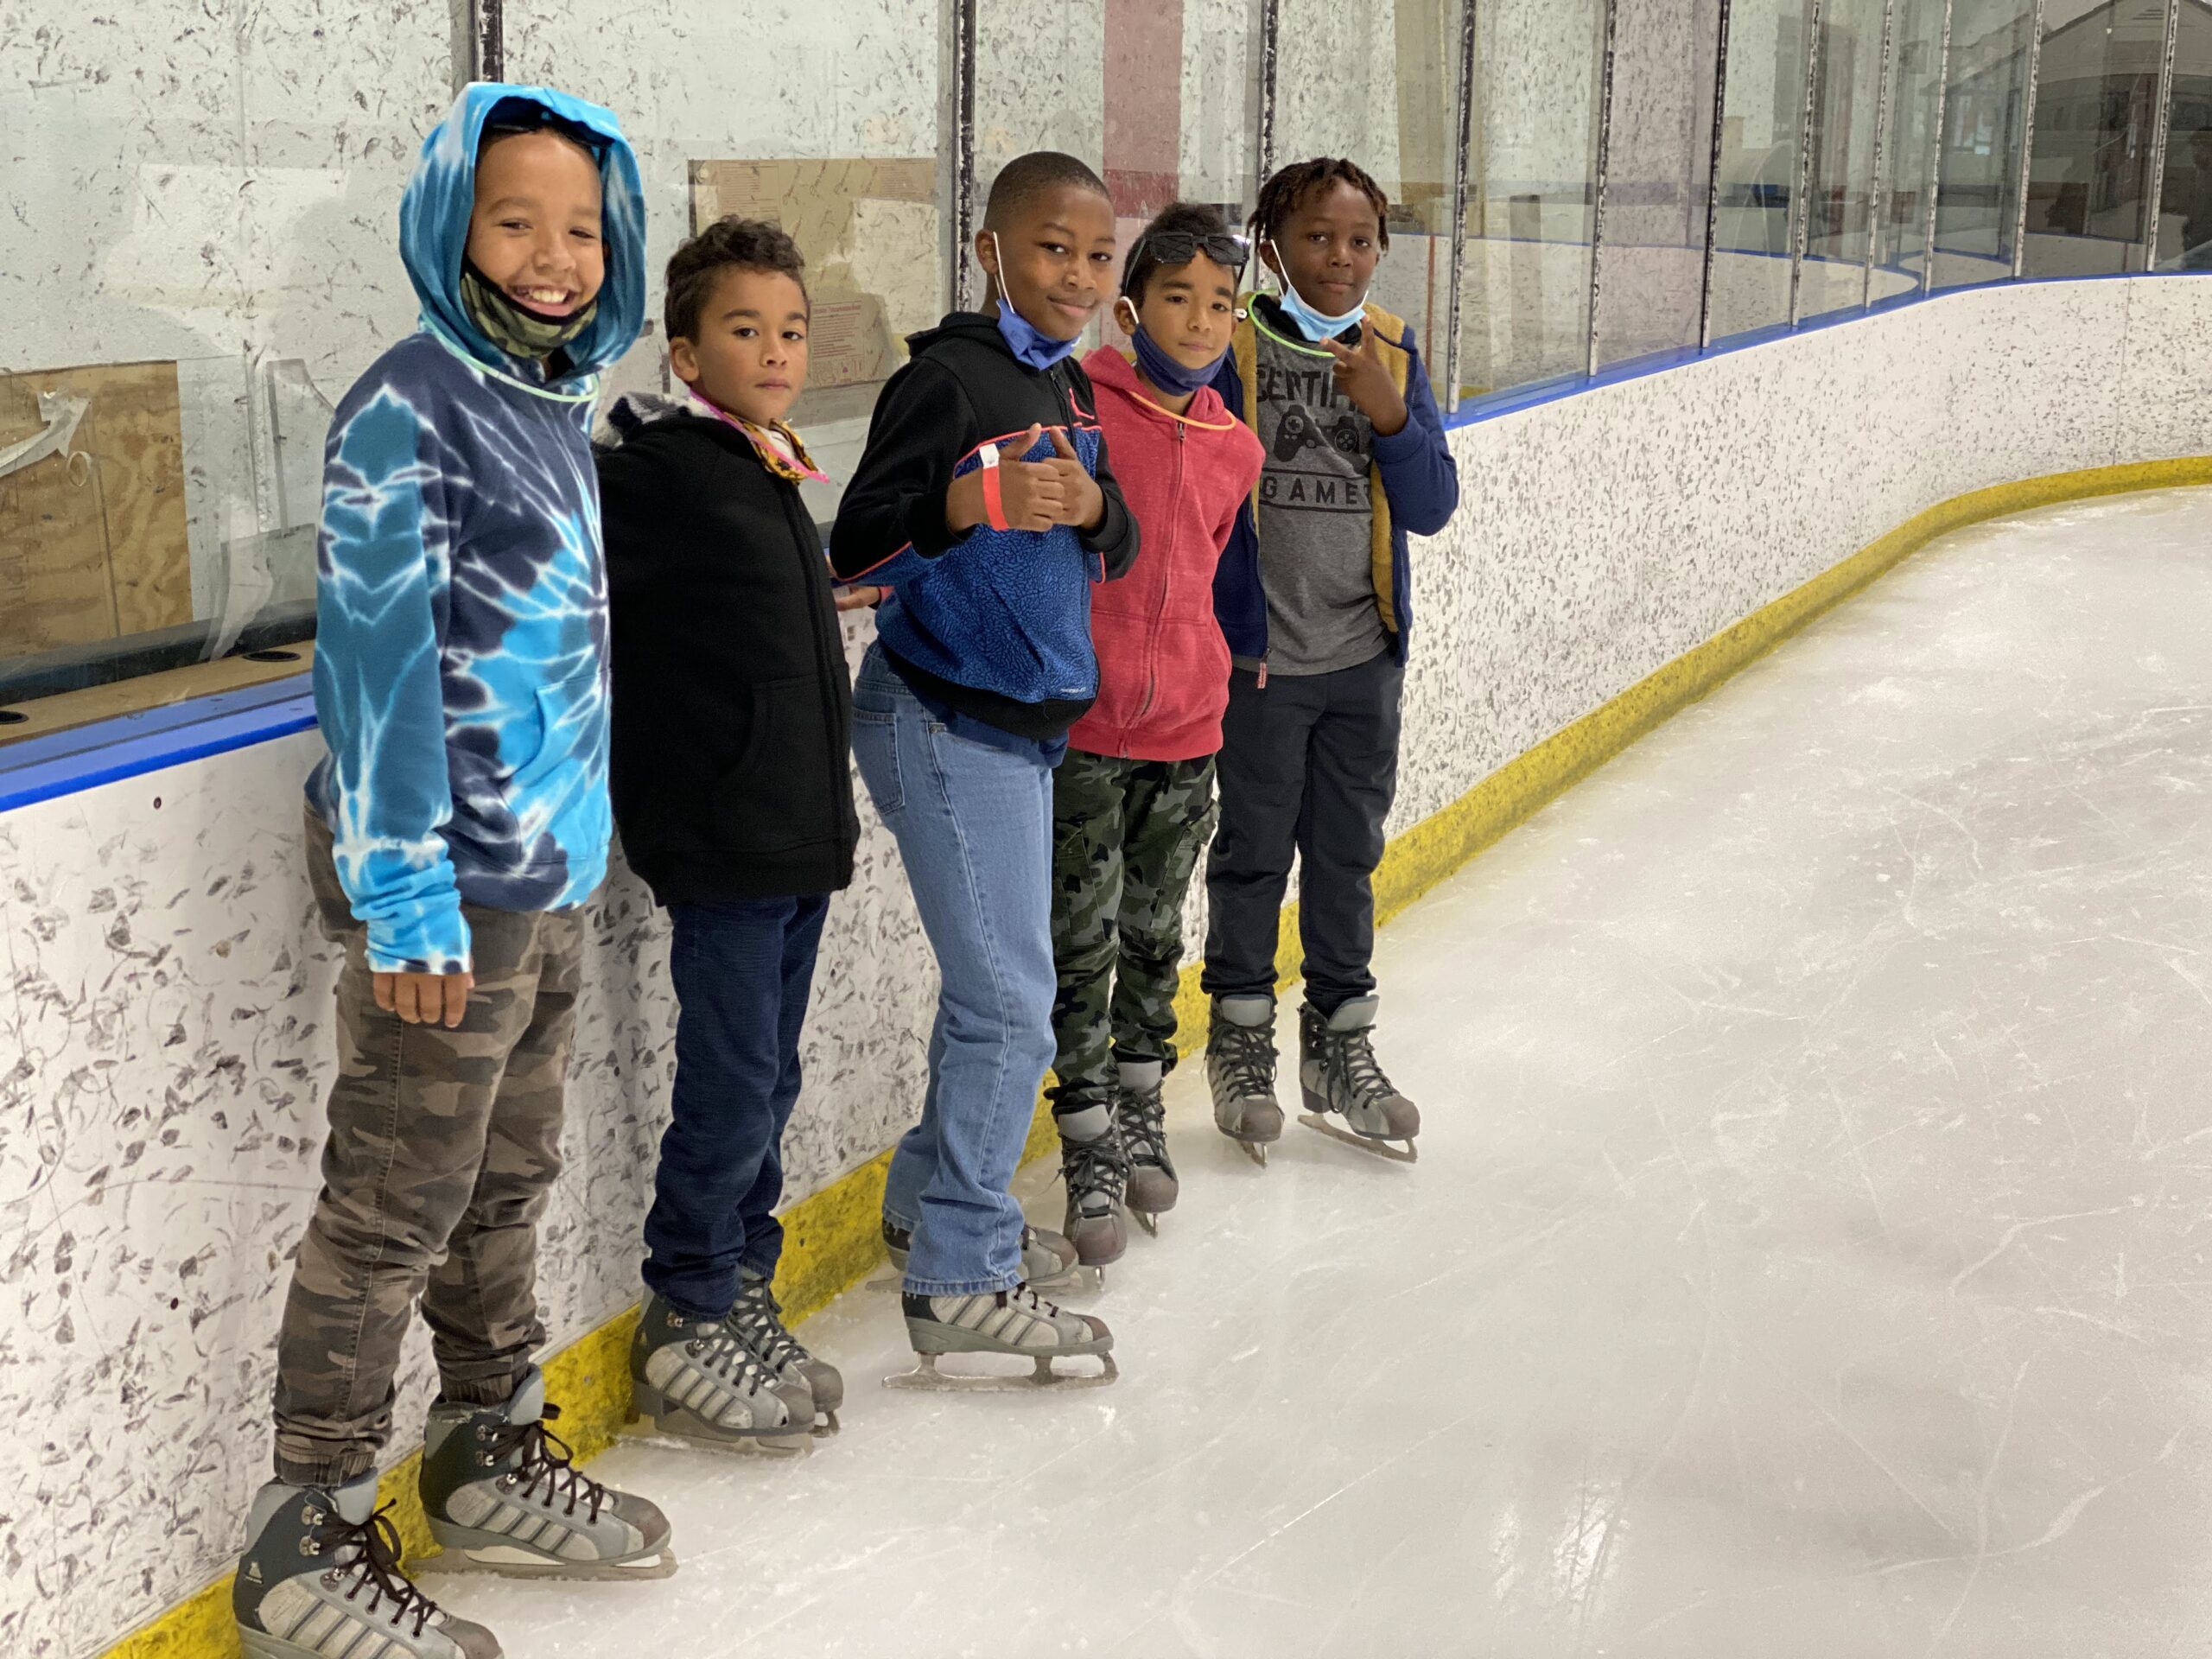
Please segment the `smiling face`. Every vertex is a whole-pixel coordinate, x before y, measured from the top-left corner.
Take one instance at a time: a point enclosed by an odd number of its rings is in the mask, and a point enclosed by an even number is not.
[[[1262,258],[1315,310],[1330,316],[1343,315],[1356,308],[1368,290],[1381,254],[1381,224],[1373,205],[1361,190],[1343,181],[1328,181],[1298,200],[1262,251]]]
[[[495,137],[480,150],[466,257],[513,303],[538,316],[554,321],[572,315],[597,296],[605,277],[601,175],[596,162],[585,149],[548,129]]]
[[[1109,200],[1097,192],[1077,184],[1042,188],[1008,215],[1006,224],[977,234],[977,257],[993,281],[995,294],[1042,334],[1055,340],[1071,340],[1082,333],[1111,291],[1116,258],[1114,213]]]
[[[1184,265],[1158,267],[1145,278],[1141,299],[1135,304],[1137,320],[1151,340],[1187,369],[1200,370],[1218,359],[1230,344],[1235,324],[1237,274],[1200,251]]]
[[[803,287],[785,272],[732,266],[723,270],[701,306],[696,336],[671,340],[671,364],[677,377],[712,404],[731,414],[765,426],[782,419],[804,389],[808,366],[808,302]]]

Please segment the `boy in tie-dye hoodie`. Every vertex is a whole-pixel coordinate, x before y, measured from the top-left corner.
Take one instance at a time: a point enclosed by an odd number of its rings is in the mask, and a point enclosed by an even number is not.
[[[322,1187],[300,1249],[277,1344],[276,1478],[254,1501],[233,1602],[250,1659],[375,1650],[386,1659],[493,1659],[490,1632],[440,1612],[399,1573],[396,1535],[375,1510],[375,1468],[391,1433],[395,1372],[418,1296],[440,1372],[419,1482],[445,1565],[531,1576],[647,1578],[673,1570],[667,1522],[652,1504],[584,1478],[555,1436],[534,1352],[544,1337],[534,1298],[536,1222],[555,1176],[583,934],[579,908],[603,878],[608,842],[606,588],[589,426],[598,372],[624,353],[640,328],[645,282],[643,213],[636,160],[608,111],[545,88],[474,84],[427,140],[401,207],[401,253],[421,306],[420,327],[380,356],[338,406],[327,442],[319,551],[316,710],[329,752],[308,784],[310,874],[325,930],[344,944]]]

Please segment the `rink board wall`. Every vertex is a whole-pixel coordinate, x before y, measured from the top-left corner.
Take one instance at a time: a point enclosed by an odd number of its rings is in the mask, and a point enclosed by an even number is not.
[[[79,1659],[202,1587],[228,1567],[246,1499],[265,1472],[272,1339],[291,1250],[315,1192],[335,950],[315,934],[301,859],[300,784],[319,747],[308,732],[0,814],[0,1010],[11,1039],[0,1063],[0,1248],[11,1310],[0,1349],[0,1491],[12,1493],[0,1652]],[[2210,451],[2212,283],[2177,276],[1969,290],[1595,389],[1455,429],[1463,505],[1445,534],[1414,545],[1416,631],[1394,836],[1442,811],[1534,745],[1937,502],[2012,480]],[[602,1327],[636,1299],[637,1238],[673,1058],[664,934],[635,878],[619,872],[594,911],[561,1179],[543,1230],[542,1298],[556,1345]],[[834,908],[806,1039],[807,1086],[786,1146],[792,1200],[823,1188],[883,1150],[918,1111],[935,978],[891,843],[871,821],[853,889]],[[417,1423],[432,1376],[419,1339],[403,1372],[402,1424]],[[1449,1103],[1429,1102],[1431,1122],[1449,1133]]]

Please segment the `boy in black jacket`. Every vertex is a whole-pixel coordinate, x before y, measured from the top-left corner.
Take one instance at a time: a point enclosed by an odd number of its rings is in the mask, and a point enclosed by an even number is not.
[[[903,1268],[907,1329],[928,1382],[941,1352],[1018,1352],[1048,1368],[1052,1356],[1108,1354],[1112,1338],[1100,1320],[1061,1311],[1027,1287],[1069,1270],[1076,1255],[1067,1240],[1028,1230],[1008,1189],[1055,1045],[1050,1020],[1057,985],[1050,939],[1052,770],[1097,688],[1090,630],[1090,584],[1128,569],[1138,537],[1107,461],[1089,378],[1071,359],[1076,340],[1112,290],[1116,257],[1113,206],[1096,175],[1073,156],[1040,151],[1011,162],[993,184],[975,252],[990,282],[982,313],[956,313],[909,340],[912,359],[887,383],[833,533],[832,562],[840,577],[889,585],[855,690],[855,755],[864,782],[899,845],[943,979],[921,1122],[899,1142],[883,1199],[886,1239]]]
[[[818,474],[783,416],[804,388],[809,309],[798,247],[775,226],[727,218],[679,247],[666,270],[666,314],[671,365],[687,398],[623,397],[596,441],[612,606],[613,811],[629,862],[672,916],[671,977],[679,1001],[672,1108],[645,1231],[647,1300],[631,1354],[638,1408],[663,1431],[724,1448],[802,1451],[818,1415],[834,1428],[842,1379],[790,1338],[769,1288],[779,1255],[780,1139],[800,1089],[798,1045],[830,893],[849,884],[858,831],[848,760],[851,697],[836,613],[871,595],[833,599],[830,572],[798,484]]]

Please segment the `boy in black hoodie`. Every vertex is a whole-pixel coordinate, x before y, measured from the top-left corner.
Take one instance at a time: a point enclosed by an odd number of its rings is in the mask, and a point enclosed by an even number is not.
[[[1075,1252],[1065,1238],[1029,1230],[1008,1191],[1054,1045],[1051,1018],[1057,985],[1049,934],[1053,768],[1097,689],[1089,627],[1089,585],[1128,569],[1138,537],[1107,461],[1089,378],[1071,358],[1076,340],[1113,289],[1116,229],[1110,200],[1096,175],[1075,157],[1040,151],[1011,162],[994,182],[974,251],[990,282],[982,313],[957,313],[908,341],[912,360],[887,383],[834,530],[831,560],[839,576],[889,586],[855,692],[854,753],[873,799],[898,842],[943,978],[922,1120],[898,1146],[883,1201],[886,1240],[903,1269],[907,1327],[928,1382],[941,1352],[1020,1352],[1046,1370],[1053,1355],[1107,1355],[1112,1338],[1100,1320],[1063,1312],[1027,1287],[1070,1270]]]
[[[842,1379],[788,1335],[770,1288],[780,1251],[781,1137],[801,1087],[798,1045],[830,894],[849,885],[858,830],[848,760],[850,695],[836,611],[870,595],[836,599],[799,481],[819,475],[783,416],[804,385],[809,310],[799,250],[777,226],[728,218],[680,246],[666,270],[666,316],[672,369],[689,391],[683,401],[631,396],[615,404],[596,442],[612,603],[613,807],[629,862],[671,915],[671,973],[679,1002],[672,1109],[645,1230],[646,1302],[631,1354],[637,1403],[661,1430],[724,1448],[802,1451],[818,1415],[834,1428]]]

